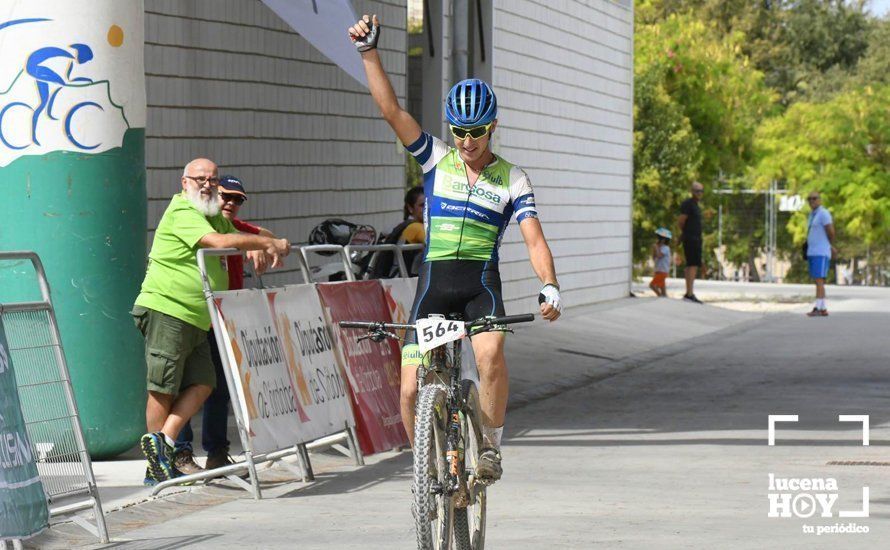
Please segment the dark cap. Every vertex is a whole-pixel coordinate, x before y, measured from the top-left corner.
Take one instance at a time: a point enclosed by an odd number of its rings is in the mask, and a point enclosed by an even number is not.
[[[233,193],[242,195],[246,201],[247,194],[240,179],[234,176],[228,175],[220,177],[219,185],[221,189],[228,193]]]

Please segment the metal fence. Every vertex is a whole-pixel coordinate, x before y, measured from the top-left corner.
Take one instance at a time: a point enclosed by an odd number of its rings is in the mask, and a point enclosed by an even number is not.
[[[109,539],[91,462],[86,447],[51,299],[49,287],[42,264],[36,253],[23,251],[19,252],[0,252],[0,261],[32,262],[42,297],[42,301],[3,303],[0,306],[12,360],[15,365],[16,380],[27,431],[36,455],[37,467],[49,501],[51,518],[93,508],[95,525],[82,516],[73,514],[70,519],[96,536],[104,543]]]
[[[232,406],[245,460],[219,469],[180,477],[159,483],[152,489],[152,495],[156,495],[169,488],[179,485],[209,480],[223,475],[258,499],[263,498],[256,469],[257,464],[268,462],[276,462],[292,471],[305,481],[314,480],[309,451],[331,448],[354,459],[356,465],[363,465],[364,461],[357,443],[354,428],[347,426],[342,432],[333,434],[314,441],[264,454],[255,454],[252,449],[246,423],[238,406]],[[336,269],[342,272],[346,280],[355,281],[358,270],[353,261],[353,252],[370,253],[376,256],[381,252],[392,252],[401,277],[409,276],[403,256],[404,251],[418,251],[423,249],[423,245],[407,245],[381,244],[348,246],[332,245],[292,245],[289,259],[295,259],[303,282],[321,282],[320,275],[326,272],[311,264],[312,254],[325,254]],[[232,375],[222,331],[224,331],[214,310],[213,295],[206,273],[207,257],[221,257],[243,254],[239,249],[200,249],[197,255],[197,261],[202,278],[202,283],[219,349],[228,388],[234,400],[238,394]],[[299,470],[281,459],[295,455],[299,461]],[[248,472],[247,480],[241,479],[237,474]],[[262,278],[258,276],[259,286],[264,287]]]

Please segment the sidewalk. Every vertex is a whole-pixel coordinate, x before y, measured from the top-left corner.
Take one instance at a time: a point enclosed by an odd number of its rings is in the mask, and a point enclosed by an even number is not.
[[[507,344],[511,389],[510,408],[514,409],[593,381],[611,376],[655,357],[677,353],[694,345],[693,339],[745,323],[756,322],[762,315],[688,303],[673,299],[627,298],[602,304],[571,309],[557,323],[551,324],[541,320],[518,328]],[[150,499],[150,489],[141,486],[145,463],[135,449],[114,460],[94,463],[112,540],[126,541],[128,532],[238,499],[250,509],[250,495],[226,481],[166,491],[158,498]],[[30,542],[30,546],[42,548],[64,548],[80,545],[94,545],[95,540],[70,522],[54,526],[49,532]],[[317,486],[337,479],[341,485],[344,477],[356,469],[347,458],[331,453],[312,454]],[[272,499],[306,486],[284,468],[263,468],[260,475],[265,499]],[[369,457],[365,469],[396,456],[397,451]],[[230,439],[233,443],[232,456],[240,452],[234,421],[230,419]],[[167,548],[198,541],[169,540]],[[193,422],[199,449],[200,419]]]

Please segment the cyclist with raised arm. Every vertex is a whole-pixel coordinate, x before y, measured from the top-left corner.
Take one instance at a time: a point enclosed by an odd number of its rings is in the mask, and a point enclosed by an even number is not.
[[[547,244],[536,212],[534,195],[527,174],[520,168],[493,154],[490,148],[490,138],[497,125],[497,101],[489,85],[478,79],[462,80],[451,89],[445,103],[445,112],[453,137],[453,146],[423,131],[415,119],[401,107],[376,50],[381,30],[377,17],[366,15],[347,31],[361,53],[371,94],[386,121],[422,168],[426,203],[423,216],[426,234],[426,248],[410,322],[434,314],[462,313],[465,320],[504,315],[498,264],[498,248],[507,225],[515,215],[528,250],[533,269],[544,285],[539,296],[541,315],[550,322],[558,318],[561,310],[560,295],[551,252]],[[503,332],[485,332],[472,337],[472,343],[480,379],[480,397],[483,420],[483,443],[476,474],[492,483],[501,477],[500,441],[503,430],[508,391]],[[416,370],[422,359],[414,334],[410,332],[402,351],[401,410],[404,426],[410,438],[414,436],[414,411],[417,387]]]

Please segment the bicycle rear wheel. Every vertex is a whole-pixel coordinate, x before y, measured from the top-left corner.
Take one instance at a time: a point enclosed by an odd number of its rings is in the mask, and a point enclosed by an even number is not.
[[[458,550],[481,550],[484,546],[486,514],[486,486],[475,482],[475,472],[482,443],[481,410],[479,404],[478,392],[475,383],[470,380],[462,380],[463,399],[466,404],[462,420],[461,430],[464,443],[464,459],[467,487],[469,494],[469,503],[467,507],[454,509],[454,533],[455,545]]]
[[[447,550],[450,546],[451,534],[453,523],[453,498],[445,493],[447,465],[446,458],[446,436],[445,432],[448,412],[446,405],[447,389],[441,384],[430,384],[421,388],[417,400],[415,419],[413,505],[418,548],[422,550]]]

